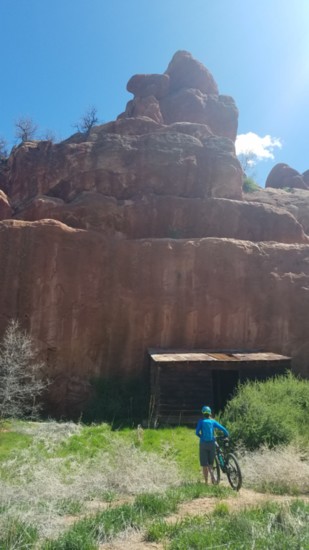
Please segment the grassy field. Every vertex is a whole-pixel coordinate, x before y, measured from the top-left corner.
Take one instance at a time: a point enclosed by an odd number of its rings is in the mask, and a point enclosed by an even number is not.
[[[200,530],[198,517],[180,525],[184,535],[183,540],[165,525],[163,517],[176,512],[181,502],[207,495],[218,499],[234,494],[227,486],[207,487],[203,484],[198,462],[198,441],[192,429],[181,427],[173,429],[126,429],[114,431],[106,424],[87,426],[81,424],[49,422],[18,422],[4,424],[0,433],[0,470],[1,482],[0,505],[0,550],[26,549],[59,550],[84,550],[98,548],[99,544],[128,529],[146,529],[147,537],[161,537],[169,548],[203,548],[209,534],[208,518],[205,522],[201,542],[187,546]],[[243,470],[245,486],[274,493],[300,495],[309,491],[309,461],[301,449],[291,445],[274,450],[266,448],[256,451],[239,450],[239,457]],[[211,517],[212,529],[224,530],[229,524],[238,521],[220,503]],[[300,503],[298,508],[286,511],[260,512],[267,530],[271,514],[286,514],[301,526],[308,509]],[[238,519],[241,525],[255,525],[255,519],[248,515],[245,520]],[[288,541],[294,539],[289,548],[299,548],[296,535],[291,531]],[[219,536],[212,534],[217,545],[221,544]],[[305,541],[306,529],[302,527],[301,535]],[[239,548],[236,536],[233,548]],[[260,543],[255,548],[268,548]],[[261,525],[261,541],[265,539]]]

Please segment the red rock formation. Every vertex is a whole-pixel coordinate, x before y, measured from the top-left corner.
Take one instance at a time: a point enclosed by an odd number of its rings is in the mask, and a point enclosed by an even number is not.
[[[242,195],[242,171],[239,163],[235,156],[234,145],[230,140],[213,136],[198,139],[172,125],[170,128],[157,125],[154,130],[152,120],[148,132],[140,135],[109,133],[109,125],[91,133],[84,143],[65,142],[53,145],[49,142],[34,142],[22,144],[12,154],[9,160],[10,172],[9,183],[11,200],[14,207],[20,208],[24,202],[38,195],[47,195],[71,201],[83,191],[93,191],[120,199],[128,199],[147,193],[154,192],[158,194],[191,197],[225,197],[239,199]],[[188,125],[187,132],[194,131],[195,125]],[[204,136],[210,132],[205,127]]]
[[[309,228],[309,204],[262,200],[253,194],[248,202],[242,200],[242,170],[236,157],[233,140],[236,134],[237,111],[232,99],[219,95],[215,82],[207,70],[185,52],[179,52],[173,59],[165,75],[137,75],[129,81],[128,88],[136,95],[125,114],[115,121],[93,128],[87,136],[79,133],[56,145],[47,141],[25,143],[14,149],[0,174],[0,186],[6,194],[0,193],[0,219],[14,217],[0,223],[0,334],[5,330],[8,319],[17,317],[37,342],[48,365],[49,376],[54,382],[49,396],[55,411],[66,415],[81,409],[89,393],[89,376],[141,374],[146,367],[145,360],[147,347],[210,348],[259,348],[293,356],[295,370],[307,375],[309,282],[308,238],[303,229]],[[281,194],[285,192],[267,189],[261,195]]]
[[[66,203],[62,200],[43,196],[37,197],[26,205],[21,212],[16,214],[14,218],[30,221],[48,218],[58,220],[73,228],[90,229],[110,237],[135,239],[146,238],[191,238],[218,237],[250,240],[254,242],[265,241],[273,241],[287,243],[309,243],[309,237],[305,235],[302,225],[296,221],[294,216],[282,208],[261,204],[221,199],[204,199],[149,195],[141,197],[137,200],[128,200],[122,201],[93,192],[83,192],[73,201]]]
[[[12,217],[12,209],[9,202],[8,198],[3,191],[0,190],[0,220],[8,219]]]
[[[59,411],[70,412],[66,407],[76,406],[74,395],[80,399],[89,375],[128,374],[141,373],[144,365],[145,351],[148,347],[187,348],[260,348],[293,355],[300,371],[304,372],[308,353],[308,321],[309,293],[308,245],[267,244],[216,238],[175,240],[171,239],[110,240],[97,232],[70,229],[57,221],[46,220],[38,222],[6,221],[0,223],[0,245],[2,264],[0,275],[0,328],[2,332],[9,318],[17,315],[39,344],[48,363],[50,375],[57,379],[57,391],[52,395]],[[62,399],[73,383],[75,389],[72,396]],[[59,384],[63,386],[63,393],[59,392]]]
[[[302,175],[302,177],[304,181],[308,188],[309,188],[309,170],[305,171]]]
[[[169,75],[165,74],[141,74],[135,75],[128,81],[127,90],[136,96],[141,97],[153,96],[157,99],[161,99],[163,97],[167,94],[169,90],[170,80]]]
[[[128,82],[127,89],[135,95],[134,99],[128,102],[125,112],[121,114],[119,118],[146,116],[157,122],[168,124],[176,122],[189,122],[206,124],[216,136],[227,137],[235,142],[237,130],[238,112],[232,97],[219,95],[217,84],[208,70],[187,52],[180,51],[175,54],[164,75],[135,75]]]
[[[306,172],[303,176],[298,172],[294,169],[283,163],[278,163],[280,164],[275,165],[268,175],[265,186],[267,188],[272,187],[270,188],[283,189],[285,188],[290,189],[309,189],[309,177]]]
[[[309,195],[308,190],[292,189],[283,189],[285,190],[270,188],[261,188],[256,192],[248,194],[244,194],[244,198],[248,198],[252,202],[263,204],[282,209],[292,214],[292,215],[303,228],[304,231],[307,236],[309,235]]]
[[[218,87],[213,77],[207,69],[199,61],[195,60],[189,52],[185,51],[176,52],[168,66],[166,73],[170,79],[170,91],[177,91],[183,88],[194,88],[206,94],[211,94],[218,95]]]

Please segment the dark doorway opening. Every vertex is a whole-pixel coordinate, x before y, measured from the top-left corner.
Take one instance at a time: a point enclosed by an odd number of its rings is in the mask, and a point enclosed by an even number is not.
[[[212,370],[212,377],[214,405],[214,410],[216,413],[220,410],[223,410],[227,402],[233,395],[238,383],[239,379],[239,370],[217,370]]]

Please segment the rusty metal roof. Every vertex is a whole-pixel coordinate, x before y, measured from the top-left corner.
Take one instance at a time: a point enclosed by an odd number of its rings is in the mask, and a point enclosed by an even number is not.
[[[208,361],[215,362],[224,362],[237,361],[241,362],[258,361],[276,361],[289,360],[292,358],[270,352],[248,351],[240,352],[242,351],[231,351],[195,350],[196,351],[188,350],[173,350],[153,349],[149,349],[148,352],[151,358],[155,362],[167,362],[171,363],[176,362],[204,362]]]

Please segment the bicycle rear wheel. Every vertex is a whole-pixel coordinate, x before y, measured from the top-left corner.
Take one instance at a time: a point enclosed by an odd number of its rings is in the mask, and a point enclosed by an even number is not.
[[[242,476],[241,472],[240,467],[236,458],[232,453],[229,453],[226,460],[226,472],[228,479],[229,482],[231,486],[234,490],[239,491],[242,485]]]
[[[217,457],[216,455],[214,461],[213,465],[214,483],[216,485],[218,485],[220,481],[220,467],[219,462]]]

